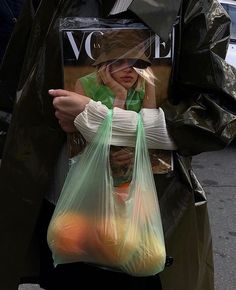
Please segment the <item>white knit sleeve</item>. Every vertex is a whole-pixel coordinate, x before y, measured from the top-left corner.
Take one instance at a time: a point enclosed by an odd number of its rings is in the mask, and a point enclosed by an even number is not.
[[[143,109],[141,110],[148,148],[153,149],[175,150],[177,148],[169,135],[166,126],[164,111],[160,108],[158,109]],[[113,111],[112,136],[111,145],[122,146],[130,146],[134,148],[136,140],[136,130],[138,118],[138,114],[133,111],[125,110],[115,107]],[[86,106],[85,110],[75,118],[74,123],[76,127],[87,141],[90,142],[96,133],[99,127],[106,116],[108,111],[108,108],[100,102],[91,101]]]
[[[165,117],[164,111],[160,108],[156,109],[147,109],[143,108],[141,111],[141,114],[143,121],[145,132],[148,148],[153,149],[175,150],[177,149],[175,144],[168,132]]]

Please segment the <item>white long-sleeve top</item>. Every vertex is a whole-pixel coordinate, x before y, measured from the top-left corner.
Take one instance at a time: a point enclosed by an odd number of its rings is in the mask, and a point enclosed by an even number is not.
[[[155,109],[149,109],[143,108],[140,113],[142,117],[147,143],[148,149],[154,149],[175,150],[176,146],[170,136],[167,129],[164,112],[161,108]],[[134,147],[136,140],[136,133],[138,118],[138,113],[133,111],[125,110],[115,107],[113,110],[112,133],[111,145],[122,146],[129,146]],[[90,142],[96,133],[103,120],[105,119],[109,109],[99,101],[97,102],[91,100],[86,106],[84,111],[75,118],[74,123],[76,127],[87,141]]]

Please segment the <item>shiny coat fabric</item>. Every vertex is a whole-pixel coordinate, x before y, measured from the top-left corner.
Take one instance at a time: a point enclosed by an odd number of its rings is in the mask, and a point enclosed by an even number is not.
[[[213,273],[212,244],[205,193],[193,172],[191,166],[191,156],[202,152],[222,149],[230,143],[236,135],[236,71],[224,61],[229,38],[229,30],[230,20],[217,0],[185,0],[181,1],[163,0],[148,1],[142,0],[134,0],[129,8],[129,14],[142,20],[165,40],[175,22],[176,30],[174,65],[170,85],[168,100],[163,104],[169,129],[178,147],[178,151],[174,154],[175,169],[173,173],[155,177],[161,209],[167,249],[167,253],[174,258],[174,263],[160,274],[164,290],[213,290]],[[42,0],[34,15],[32,1],[28,0],[25,5],[23,15],[11,40],[0,74],[0,110],[9,109],[9,100],[15,99],[13,115],[8,134],[0,170],[0,190],[1,194],[0,213],[0,229],[1,233],[0,246],[0,289],[16,290],[21,277],[36,275],[37,267],[31,263],[36,261],[37,245],[32,243],[34,230],[38,217],[43,198],[49,189],[58,155],[65,140],[65,135],[60,128],[55,117],[51,99],[47,92],[49,88],[63,88],[63,73],[61,60],[58,27],[59,17],[71,16],[106,17],[115,1],[104,1]]]
[[[8,42],[15,24],[16,23],[22,7],[24,2],[24,0],[2,0],[0,3],[0,64],[1,62]]]
[[[2,62],[2,60],[4,56],[5,51],[15,25],[19,16],[22,7],[24,2],[24,0],[2,0],[0,3],[0,65]],[[3,149],[7,131],[10,120],[11,115],[5,110],[2,112],[0,107],[0,159],[1,157],[1,153]]]

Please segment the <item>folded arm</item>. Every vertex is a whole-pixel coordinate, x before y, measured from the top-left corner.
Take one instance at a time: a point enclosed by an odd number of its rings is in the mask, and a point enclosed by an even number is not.
[[[155,109],[147,109],[143,108],[140,113],[141,113],[145,130],[147,143],[148,148],[153,149],[175,150],[176,147],[167,130],[164,112],[161,108]],[[113,113],[112,136],[111,145],[122,146],[129,146],[134,147],[136,142],[136,132],[138,116],[138,113],[131,111],[118,108],[114,108]],[[85,107],[84,111],[79,114],[74,120],[74,124],[88,142],[90,142],[96,133],[99,127],[106,116],[108,111],[108,108],[100,102],[96,102],[91,99]]]

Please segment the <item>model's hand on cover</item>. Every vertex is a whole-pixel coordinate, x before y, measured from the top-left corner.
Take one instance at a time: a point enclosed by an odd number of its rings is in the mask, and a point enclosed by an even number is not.
[[[91,99],[87,97],[70,91],[59,89],[53,90],[55,89],[52,89],[47,92],[53,97],[53,105],[56,111],[55,110],[55,115],[59,121],[59,123],[63,130],[68,133],[76,132],[77,131],[74,125],[74,120],[76,116],[82,112],[85,108],[86,104],[88,104],[90,100]]]
[[[134,151],[129,150],[127,147],[125,147],[115,152],[111,150],[110,156],[110,160],[111,164],[113,167],[117,167],[125,165],[129,165],[133,162],[134,158]]]
[[[115,94],[115,98],[114,105],[115,106],[122,108],[124,108],[126,99],[127,97],[127,90],[119,83],[113,78],[110,72],[110,66],[108,65],[104,65],[98,70],[99,74],[104,84],[105,85],[109,87],[113,92]]]

